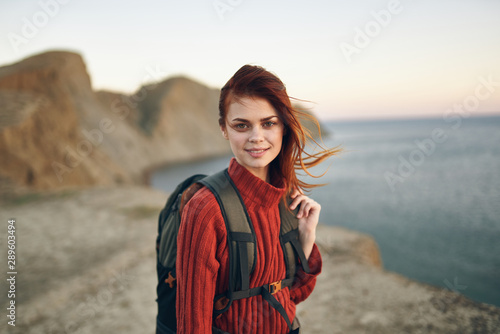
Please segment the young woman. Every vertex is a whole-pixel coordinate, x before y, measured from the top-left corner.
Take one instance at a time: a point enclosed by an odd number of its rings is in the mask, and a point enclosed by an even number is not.
[[[321,272],[322,260],[315,242],[316,231],[321,207],[318,203],[304,195],[303,191],[314,187],[299,180],[296,175],[296,168],[304,171],[339,151],[327,150],[311,155],[304,151],[307,134],[299,122],[300,112],[293,108],[285,87],[279,78],[261,67],[246,65],[237,71],[222,89],[219,104],[221,134],[228,140],[234,156],[229,165],[229,175],[240,193],[255,231],[257,252],[255,266],[250,278],[250,288],[262,286],[283,279],[286,273],[286,266],[280,242],[280,223],[279,202],[288,195],[293,199],[289,209],[300,208],[297,214],[299,221],[299,240],[310,269],[309,274],[299,269],[292,287],[283,289],[274,295],[284,309],[291,320],[295,319],[296,304],[306,299],[314,288],[317,275]],[[228,333],[289,333],[290,329],[283,316],[269,305],[260,295],[234,301],[226,312],[213,320],[214,297],[228,290],[229,263],[226,227],[217,200],[209,189],[203,187],[191,199],[182,210],[182,221],[178,236],[177,275],[177,333],[212,333],[213,327]]]

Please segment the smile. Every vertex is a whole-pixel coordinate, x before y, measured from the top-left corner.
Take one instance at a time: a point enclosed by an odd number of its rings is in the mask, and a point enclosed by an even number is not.
[[[246,149],[245,151],[249,153],[251,156],[255,157],[259,157],[263,155],[263,154],[269,150],[269,148],[264,149],[258,148],[256,149]]]

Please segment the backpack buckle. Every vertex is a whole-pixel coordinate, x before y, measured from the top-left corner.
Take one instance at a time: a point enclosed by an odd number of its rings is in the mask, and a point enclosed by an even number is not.
[[[269,284],[269,292],[273,295],[282,290],[282,280],[275,282]]]

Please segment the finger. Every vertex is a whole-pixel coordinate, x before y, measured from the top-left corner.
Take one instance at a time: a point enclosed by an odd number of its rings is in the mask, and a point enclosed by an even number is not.
[[[302,216],[305,217],[309,217],[315,215],[319,215],[321,208],[320,204],[315,201],[308,198],[308,201],[303,203],[301,206],[301,210],[303,207]]]
[[[291,199],[293,200],[291,204],[290,202],[290,209],[293,210],[299,205],[300,201],[300,196],[302,195],[300,191],[296,190],[294,190],[290,196]],[[293,208],[292,206],[293,204]]]
[[[297,215],[297,219],[298,218],[308,217],[310,209],[310,203],[308,200],[304,199],[301,203],[300,209]]]
[[[303,204],[302,217],[309,217],[310,211],[311,211],[312,203],[309,201],[308,201],[304,203],[306,204],[304,206]]]
[[[296,207],[304,200],[304,196],[300,194],[298,194],[293,200],[291,204],[290,203],[290,208],[291,210],[295,210]]]

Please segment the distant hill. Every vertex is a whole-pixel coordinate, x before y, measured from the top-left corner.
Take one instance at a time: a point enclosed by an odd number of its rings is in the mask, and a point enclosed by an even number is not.
[[[79,54],[62,51],[52,51],[30,57],[17,63],[0,68],[0,154],[2,161],[0,168],[0,185],[4,190],[24,188],[43,190],[78,186],[107,185],[122,183],[142,183],[144,171],[169,163],[199,159],[230,153],[229,146],[220,133],[218,125],[218,101],[220,91],[184,77],[169,78],[159,83],[142,86],[133,95],[104,91],[93,91],[83,58]]]

